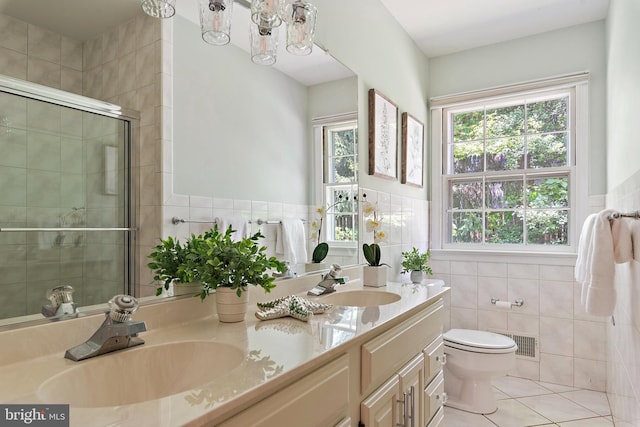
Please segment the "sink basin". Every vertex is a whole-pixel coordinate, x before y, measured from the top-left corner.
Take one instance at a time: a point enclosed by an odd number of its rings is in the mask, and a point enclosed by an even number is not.
[[[317,301],[336,305],[361,307],[385,305],[399,301],[401,297],[397,294],[385,291],[359,290],[336,292],[322,297]]]
[[[69,404],[74,407],[103,407],[125,405],[161,398],[192,389],[222,376],[240,364],[244,358],[244,353],[235,347],[223,343],[190,341],[150,346],[143,345],[136,348],[107,354],[80,362],[75,366],[59,373],[42,384],[38,391],[38,397],[45,402]]]

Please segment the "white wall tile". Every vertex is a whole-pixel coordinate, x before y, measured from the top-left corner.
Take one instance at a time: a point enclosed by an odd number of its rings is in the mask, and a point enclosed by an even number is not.
[[[509,278],[535,279],[539,279],[539,265],[535,264],[508,264],[507,273]]]
[[[507,278],[507,263],[486,263],[478,263],[478,275],[488,277],[494,277]]]
[[[477,309],[478,293],[478,280],[476,275],[455,275],[451,275],[451,280],[450,284],[451,288],[451,301],[452,307]]]
[[[28,45],[28,24],[18,19],[0,13],[0,46],[11,50],[25,54],[27,53]]]
[[[567,356],[574,356],[574,325],[572,320],[568,319],[562,319],[546,317],[540,317],[540,352],[545,353]]]
[[[573,363],[574,359],[571,357],[540,353],[540,381],[569,386],[573,386],[574,382]]]

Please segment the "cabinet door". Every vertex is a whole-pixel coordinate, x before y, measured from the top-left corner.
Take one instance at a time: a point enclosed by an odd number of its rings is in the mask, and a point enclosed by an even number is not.
[[[345,418],[348,414],[349,395],[348,397],[349,381],[348,360],[347,356],[343,356],[294,383],[220,424],[219,427],[245,427],[249,426],[258,427],[288,426],[305,427],[322,427],[334,425]]]
[[[396,427],[399,421],[399,393],[399,377],[395,375],[365,400],[361,404],[361,420],[365,427]]]
[[[406,416],[410,418],[405,422],[401,412],[400,417],[400,423],[412,427],[421,427],[425,425],[423,405],[424,381],[424,374],[425,364],[423,354],[419,354],[399,371],[400,391],[401,391],[400,398],[402,400],[407,399],[406,406]]]

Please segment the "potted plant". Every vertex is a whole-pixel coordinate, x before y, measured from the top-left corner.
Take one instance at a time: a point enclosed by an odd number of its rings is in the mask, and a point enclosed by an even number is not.
[[[363,214],[366,219],[365,226],[367,231],[373,233],[373,243],[369,244],[363,243],[363,253],[368,265],[363,267],[363,286],[380,287],[386,286],[387,278],[387,264],[381,263],[381,250],[379,244],[386,239],[386,233],[381,228],[381,219],[378,214],[376,205],[366,201],[366,194],[362,196],[365,200],[363,204]]]
[[[231,238],[233,231],[230,226],[224,233],[219,233],[217,226],[203,235],[202,244],[195,248],[193,259],[197,259],[195,266],[196,273],[202,284],[202,289],[199,295],[203,300],[215,289],[219,320],[225,322],[235,322],[244,320],[247,305],[248,285],[260,286],[266,293],[275,287],[274,281],[275,277],[267,270],[285,271],[285,264],[274,257],[267,257],[266,252],[266,247],[258,245],[258,240],[264,237],[259,231],[250,237],[235,241]]]
[[[413,247],[411,251],[406,252],[402,252],[403,260],[401,264],[403,268],[402,273],[405,273],[409,272],[412,283],[421,283],[424,278],[424,272],[429,275],[434,274],[428,263],[430,255],[430,251],[421,254],[417,248]]]
[[[322,229],[325,215],[333,208],[346,201],[346,200],[342,194],[340,194],[337,201],[326,209],[323,207],[318,207],[316,211],[318,218],[312,221],[310,225],[312,231],[311,236],[311,240],[317,242],[317,243],[312,253],[311,264],[306,266],[306,271],[313,271],[326,268],[326,266],[323,262],[328,254],[329,246],[326,242],[322,242]]]
[[[150,269],[154,271],[154,280],[160,282],[156,292],[156,296],[160,296],[163,292],[170,292],[170,295],[194,294],[200,291],[200,284],[197,279],[190,254],[192,253],[192,246],[198,243],[196,236],[192,236],[183,246],[178,240],[170,236],[160,242],[148,256],[152,261],[147,264]],[[173,285],[173,293],[169,291]]]

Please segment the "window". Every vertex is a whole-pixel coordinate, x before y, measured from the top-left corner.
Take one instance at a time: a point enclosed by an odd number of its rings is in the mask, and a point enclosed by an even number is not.
[[[335,124],[327,124],[323,126],[323,159],[324,171],[323,175],[324,191],[324,203],[327,208],[326,215],[326,225],[323,230],[327,242],[333,243],[340,242],[351,244],[357,242],[358,235],[358,216],[356,199],[358,194],[357,185],[357,121],[352,121]]]
[[[439,229],[439,247],[453,249],[569,251],[575,246],[574,225],[578,203],[578,188],[582,195],[587,185],[578,183],[576,152],[577,114],[583,107],[577,109],[576,84],[555,88],[527,88],[526,92],[506,91],[497,96],[489,90],[486,98],[468,97],[462,102],[457,101],[440,107],[432,105],[434,120],[441,120],[440,140],[434,136],[434,146],[440,146],[442,155],[441,186],[433,195],[440,199],[433,206],[442,212],[442,221],[435,226]]]

